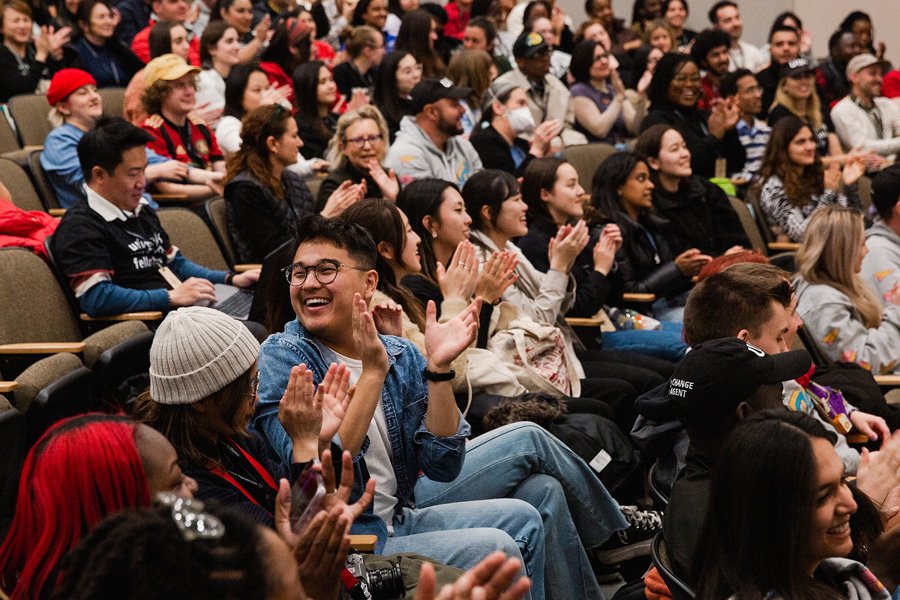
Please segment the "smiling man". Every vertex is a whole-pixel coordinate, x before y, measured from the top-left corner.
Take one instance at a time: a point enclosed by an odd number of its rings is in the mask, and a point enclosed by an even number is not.
[[[766,59],[762,51],[755,46],[741,39],[743,32],[743,23],[739,7],[733,0],[719,0],[708,10],[708,18],[713,27],[728,34],[731,40],[731,46],[729,52],[731,60],[731,69],[746,68],[754,72],[765,66]]]
[[[429,308],[425,336],[426,360],[407,339],[378,335],[372,315],[367,307],[378,283],[375,245],[367,231],[354,224],[310,214],[298,226],[298,244],[293,263],[284,269],[290,288],[290,300],[297,317],[261,346],[259,358],[259,401],[254,422],[280,457],[291,457],[291,442],[278,418],[279,406],[292,367],[303,362],[311,371],[315,382],[323,381],[331,363],[346,363],[356,390],[337,435],[341,447],[356,456],[360,486],[369,476],[377,480],[372,512],[356,522],[354,531],[378,534],[383,553],[417,552],[460,568],[470,568],[491,551],[499,549],[514,557],[522,556],[533,581],[535,597],[543,597],[544,535],[540,513],[525,502],[513,499],[483,500],[416,508],[414,489],[420,472],[436,482],[452,482],[462,471],[470,427],[457,408],[452,388],[452,361],[475,339],[480,299],[448,322],[437,324],[433,302]]]
[[[413,115],[405,116],[401,121],[400,130],[385,160],[385,165],[394,170],[403,186],[416,179],[437,178],[452,182],[461,188],[472,174],[482,169],[481,159],[471,143],[462,136],[464,132],[461,122],[465,110],[459,101],[469,96],[471,89],[456,86],[448,79],[423,79],[411,90],[411,102]]]
[[[172,245],[156,214],[143,197],[147,159],[145,147],[152,138],[149,134],[119,118],[103,122],[83,136],[78,144],[78,157],[86,183],[84,187],[85,196],[66,212],[51,240],[52,254],[57,265],[69,280],[71,287],[83,310],[93,317],[133,311],[160,310],[215,301],[214,283],[230,283],[239,287],[248,287],[258,280],[259,270],[237,274],[207,269],[188,260]]]
[[[831,112],[835,130],[845,151],[855,148],[872,151],[892,161],[900,150],[900,110],[894,102],[882,96],[882,86],[883,76],[889,65],[868,53],[855,56],[847,64],[846,73],[851,85],[851,93],[835,105]]]

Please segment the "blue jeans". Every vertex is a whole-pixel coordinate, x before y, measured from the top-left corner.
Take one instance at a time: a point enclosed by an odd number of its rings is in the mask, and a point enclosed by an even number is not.
[[[382,553],[388,555],[409,552],[415,552],[461,569],[470,569],[490,553],[499,550],[510,557],[521,559],[523,566],[519,573],[532,577],[531,599],[537,600],[544,599],[544,532],[540,513],[526,502],[512,499],[487,499],[478,501],[458,502],[429,507],[406,508],[393,519],[394,534],[387,539]]]
[[[542,428],[530,422],[520,422],[501,427],[472,440],[466,445],[466,460],[461,474],[453,482],[441,483],[420,476],[415,489],[417,506],[423,507],[490,498],[514,498],[522,500],[536,508],[543,519],[546,556],[544,578],[546,597],[559,599],[588,598],[604,598],[590,565],[586,550],[602,545],[614,532],[627,528],[627,524],[616,501],[612,498],[590,467],[559,440]]]
[[[684,355],[688,347],[682,336],[682,323],[677,322],[661,321],[662,328],[658,330],[626,330],[611,332],[603,332],[602,337],[602,349],[607,350],[613,350],[630,351],[678,362]]]

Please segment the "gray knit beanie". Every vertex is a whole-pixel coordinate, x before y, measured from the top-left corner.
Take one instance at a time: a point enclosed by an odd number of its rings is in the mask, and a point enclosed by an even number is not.
[[[161,404],[173,405],[194,403],[220,390],[246,372],[258,358],[259,343],[242,323],[214,309],[202,307],[185,307],[169,313],[157,330],[150,351],[150,391],[152,399]]]

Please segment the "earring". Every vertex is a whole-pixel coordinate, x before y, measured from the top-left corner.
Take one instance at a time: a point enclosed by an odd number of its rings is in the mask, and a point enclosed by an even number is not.
[[[438,236],[437,232],[432,232],[432,236],[435,240]]]

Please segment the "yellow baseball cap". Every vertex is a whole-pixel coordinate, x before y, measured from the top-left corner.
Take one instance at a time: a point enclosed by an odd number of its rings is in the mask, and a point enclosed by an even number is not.
[[[144,75],[146,86],[151,86],[157,81],[161,80],[168,81],[173,81],[191,72],[199,72],[199,68],[186,63],[184,59],[177,55],[171,53],[162,55],[150,61],[145,68]]]

